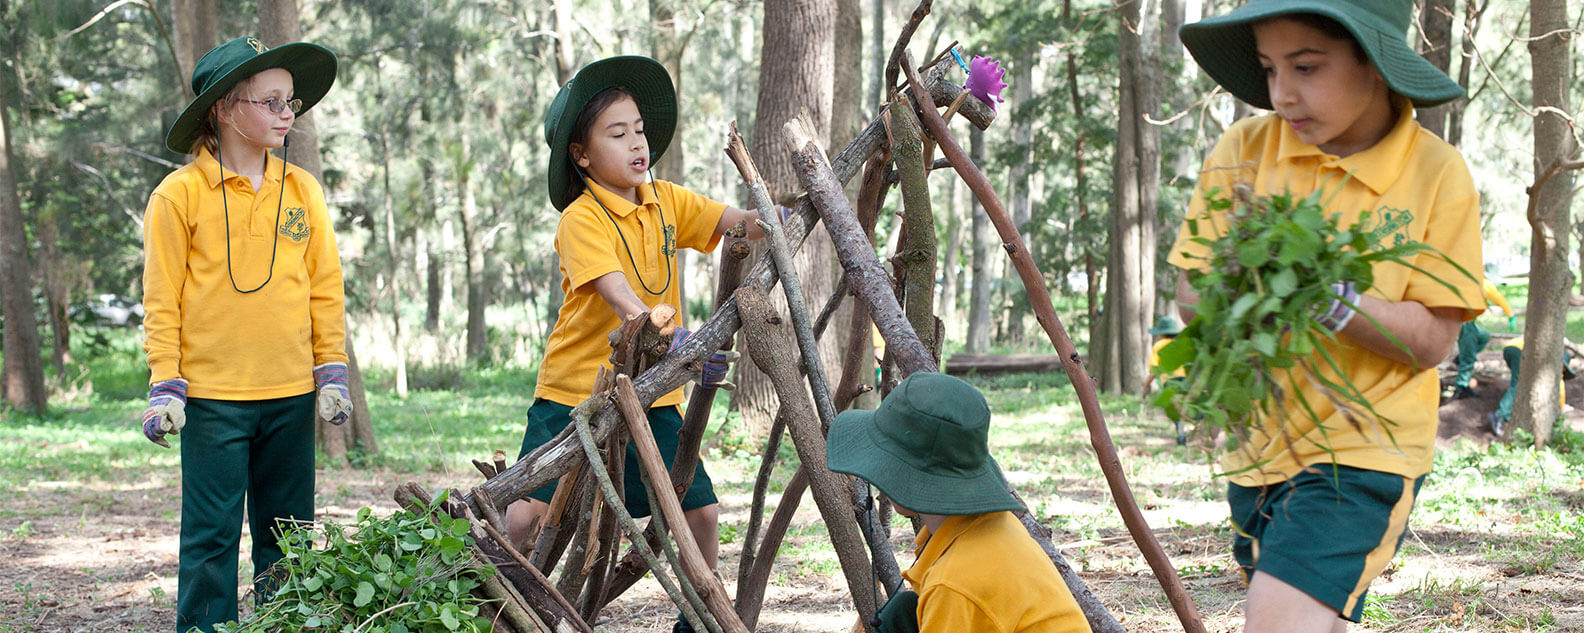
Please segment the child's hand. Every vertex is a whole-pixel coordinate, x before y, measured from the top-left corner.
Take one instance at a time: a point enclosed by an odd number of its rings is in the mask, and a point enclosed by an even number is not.
[[[316,366],[313,371],[317,390],[316,408],[318,416],[335,425],[341,425],[348,419],[353,410],[353,406],[349,396],[347,363],[333,362]]]
[[[740,354],[732,350],[715,351],[703,366],[701,377],[701,385],[708,388],[719,388],[734,389],[734,385],[726,380],[727,375],[731,364],[740,358]]]
[[[1334,333],[1340,332],[1355,315],[1357,311],[1352,307],[1357,305],[1359,296],[1352,281],[1336,282],[1331,287],[1332,291],[1336,296],[1324,310],[1315,316],[1316,320],[1322,325]]]
[[[170,448],[169,442],[163,438],[167,434],[178,434],[185,423],[185,405],[188,382],[180,378],[155,383],[150,389],[148,406],[141,417],[144,435],[147,439],[163,447]]]

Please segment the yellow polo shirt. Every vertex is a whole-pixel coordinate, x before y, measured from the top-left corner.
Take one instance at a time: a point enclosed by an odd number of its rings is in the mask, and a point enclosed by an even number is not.
[[[654,187],[639,186],[640,205],[635,205],[589,180],[589,191],[570,204],[560,216],[554,243],[560,262],[564,298],[538,374],[535,396],[574,407],[591,395],[599,366],[610,367],[608,334],[620,327],[621,319],[589,282],[608,273],[622,272],[638,298],[651,308],[663,302],[681,309],[680,270],[676,270],[676,249],[685,248],[711,252],[720,240],[714,230],[727,206],[667,181],[655,181]],[[681,388],[659,398],[652,406],[674,405],[682,403]],[[678,313],[679,322],[686,311]]]
[[[144,219],[144,345],[153,383],[180,377],[189,381],[188,397],[228,400],[259,400],[299,395],[314,391],[313,366],[329,362],[346,362],[343,284],[336,242],[320,183],[296,165],[286,165],[284,191],[281,182],[282,161],[269,156],[262,186],[256,193],[249,178],[224,170],[205,149],[190,163],[169,174],[150,196]],[[258,286],[268,278],[269,282],[254,293],[240,293]]]
[[[1152,345],[1152,349],[1149,360],[1149,365],[1151,368],[1158,367],[1161,361],[1160,356],[1161,349],[1173,342],[1174,339],[1162,337]],[[1165,377],[1167,378],[1186,377],[1186,367],[1179,367]]]
[[[935,535],[922,526],[915,540],[916,562],[902,575],[920,596],[917,613],[920,633],[1087,633],[1091,630],[1083,613],[1050,559],[1011,512],[998,512],[948,517]]]
[[[1287,124],[1274,114],[1245,119],[1228,128],[1206,161],[1186,217],[1208,218],[1205,194],[1214,187],[1228,193],[1234,183],[1250,184],[1257,195],[1291,192],[1299,197],[1323,188],[1330,211],[1340,214],[1343,227],[1367,215],[1384,246],[1418,240],[1445,254],[1474,276],[1472,280],[1433,254],[1421,254],[1413,262],[1430,274],[1388,263],[1374,266],[1374,286],[1366,293],[1390,301],[1416,301],[1428,307],[1464,308],[1465,320],[1472,320],[1485,306],[1481,292],[1482,261],[1477,193],[1465,162],[1456,149],[1422,128],[1415,120],[1408,100],[1394,97],[1401,114],[1390,132],[1376,146],[1342,159],[1300,140]],[[1326,347],[1381,418],[1361,417],[1358,428],[1337,410],[1310,377],[1278,370],[1275,378],[1288,389],[1284,410],[1252,430],[1250,440],[1230,450],[1221,461],[1232,483],[1249,487],[1286,481],[1306,466],[1332,463],[1414,477],[1429,473],[1433,459],[1440,382],[1433,366],[1418,370],[1363,349],[1344,337]],[[1168,261],[1181,269],[1204,265],[1205,246],[1192,242],[1185,222]],[[1312,406],[1318,425],[1303,411],[1294,391]],[[1198,223],[1214,238],[1220,221]],[[1321,361],[1327,378],[1337,380],[1335,373]],[[1454,286],[1455,291],[1438,284],[1431,275]],[[1284,417],[1287,436],[1280,431]]]

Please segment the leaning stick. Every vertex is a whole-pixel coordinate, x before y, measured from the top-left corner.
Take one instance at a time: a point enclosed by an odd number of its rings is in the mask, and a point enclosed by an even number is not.
[[[710,614],[716,618],[722,631],[729,633],[748,633],[748,629],[736,616],[724,587],[699,548],[684,515],[680,500],[673,490],[663,484],[670,480],[661,454],[630,378],[618,374],[616,381],[616,401],[638,454],[640,463],[658,502],[651,510],[664,518],[674,536],[674,541],[681,555],[681,570],[693,583]]]
[[[814,406],[792,366],[776,360],[789,357],[792,351],[777,325],[781,318],[770,305],[767,295],[756,287],[743,287],[736,292],[737,303],[742,312],[746,335],[744,340],[754,362],[772,381],[787,417],[788,428],[804,469],[808,472],[812,492],[852,594],[855,609],[862,615],[873,614],[877,608],[871,564],[844,477],[829,470],[826,464],[826,439],[814,416]]]
[[[758,224],[764,232],[777,272],[778,279],[787,299],[795,335],[822,428],[828,429],[835,415],[828,380],[811,326],[801,283],[792,260],[791,248],[788,244],[776,207],[772,202],[766,185],[733,121],[730,127],[726,152],[737,167],[757,208],[760,217]]]
[[[1055,312],[1045,282],[1013,223],[985,175],[970,159],[952,135],[937,111],[933,106],[917,108],[922,121],[958,174],[978,198],[996,228],[1029,296],[1029,302],[1057,352],[1082,405],[1092,443],[1116,504],[1132,537],[1141,550],[1186,630],[1190,633],[1202,633],[1205,629],[1192,598],[1183,587],[1171,562],[1153,535],[1132,494],[1099,406],[1094,384],[1084,369],[1078,354]],[[922,91],[923,82],[912,69],[910,59],[903,67],[916,91]]]
[[[859,291],[859,298],[870,306],[876,323],[887,343],[887,355],[895,358],[902,373],[938,370],[935,361],[906,322],[899,303],[884,275],[873,249],[865,240],[850,237],[857,221],[840,183],[835,178],[823,152],[805,125],[788,124],[784,131],[790,145],[794,147],[794,168],[810,199],[821,211],[843,266]],[[1101,633],[1124,631],[1099,601],[1079,602],[1094,629]],[[1086,595],[1081,578],[1063,576],[1075,596]],[[1032,537],[1050,552],[1048,535],[1031,532]]]
[[[575,432],[599,486],[604,490],[609,505],[630,540],[651,569],[656,570],[655,577],[670,598],[689,622],[701,624],[695,605],[685,597],[672,578],[660,572],[659,560],[645,539],[643,532],[626,509],[616,488],[607,474],[604,460],[600,457],[594,434],[590,429],[588,414],[574,410],[572,417]]]

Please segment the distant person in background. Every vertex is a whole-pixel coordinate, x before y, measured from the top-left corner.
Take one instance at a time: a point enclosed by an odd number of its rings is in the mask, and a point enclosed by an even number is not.
[[[1450,399],[1477,397],[1477,393],[1470,385],[1478,355],[1488,343],[1492,334],[1472,320],[1462,324],[1457,343],[1457,371],[1454,389]],[[1497,288],[1486,278],[1483,282],[1483,292],[1488,303],[1501,308],[1509,320],[1509,331],[1514,327],[1514,314],[1511,307]]]
[[[1520,371],[1524,340],[1523,336],[1506,341],[1502,350],[1504,360],[1510,372],[1509,383],[1500,400],[1496,409],[1487,415],[1486,420],[1491,430],[1496,436],[1501,437],[1510,419],[1515,400]],[[1574,374],[1567,364],[1571,354],[1564,349],[1563,370],[1562,380],[1574,378]],[[1559,404],[1565,406],[1565,384],[1559,384]]]
[[[1145,394],[1150,393],[1156,380],[1160,380],[1163,388],[1168,384],[1181,384],[1186,378],[1186,368],[1180,367],[1165,377],[1157,376],[1152,370],[1160,365],[1160,350],[1172,342],[1180,333],[1182,329],[1181,323],[1175,316],[1167,315],[1159,318],[1153,327],[1146,330],[1150,335],[1159,337],[1152,347],[1149,364],[1152,371],[1145,387]],[[1177,445],[1186,445],[1186,437],[1180,420],[1174,420]]]
[[[286,136],[298,117],[319,102],[334,82],[338,62],[331,50],[301,41],[270,49],[246,36],[215,47],[196,62],[190,84],[196,96],[167,131],[166,148],[194,158],[165,178],[151,194],[144,217],[144,346],[151,375],[148,406],[141,418],[146,439],[168,448],[167,434],[181,433],[181,515],[176,629],[207,631],[238,616],[238,553],[245,507],[251,536],[255,597],[265,601],[274,590],[267,573],[283,555],[277,541],[279,530],[314,519],[315,414],[337,425],[350,416],[342,269],[322,187],[311,174],[269,153],[288,145]]]

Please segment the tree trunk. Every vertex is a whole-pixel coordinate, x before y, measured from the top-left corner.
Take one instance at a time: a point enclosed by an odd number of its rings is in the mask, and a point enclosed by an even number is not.
[[[1572,56],[1566,0],[1530,0],[1531,39],[1528,45],[1531,56],[1534,109],[1547,108],[1536,115],[1533,130],[1536,160],[1536,187],[1531,187],[1528,216],[1531,228],[1531,268],[1526,317],[1526,341],[1513,414],[1514,427],[1532,432],[1536,448],[1542,448],[1549,442],[1559,407],[1559,386],[1568,293],[1573,284],[1568,263],[1571,201],[1573,178],[1570,170],[1560,169],[1561,162],[1578,160],[1580,149],[1573,140],[1568,121],[1558,113],[1571,112],[1569,90],[1572,83]]]
[[[1452,25],[1455,8],[1453,0],[1420,0],[1420,28],[1423,36],[1418,39],[1420,55],[1444,73],[1449,73],[1452,45]],[[1417,118],[1421,125],[1439,137],[1446,138],[1448,114],[1453,107],[1451,103],[1417,111]]]
[[[574,50],[572,44],[573,31],[572,8],[572,0],[554,0],[553,17],[553,25],[555,36],[554,55],[558,86],[564,85],[571,80],[576,69]],[[544,322],[543,337],[547,344],[550,335],[558,319],[560,309],[566,298],[560,282],[561,275],[560,270],[559,255],[552,251],[550,255],[548,294],[544,308]],[[680,135],[672,137],[680,142]],[[678,125],[682,124],[679,117]]]
[[[1464,9],[1464,25],[1463,34],[1460,39],[1461,58],[1459,63],[1458,82],[1466,91],[1469,85],[1471,70],[1475,62],[1475,38],[1482,23],[1483,8],[1477,5],[1481,0],[1467,0]],[[1451,102],[1448,114],[1447,133],[1445,140],[1456,146],[1460,145],[1462,136],[1464,114],[1468,104],[1468,97],[1461,97]],[[1490,0],[1485,0],[1486,6]]]
[[[190,80],[196,61],[217,44],[217,0],[171,0],[174,31],[172,35],[180,68],[177,74],[181,89],[178,101],[182,106],[194,98]],[[293,0],[293,15],[295,15],[295,4]],[[265,39],[266,46],[271,43]]]
[[[1030,173],[1032,133],[1032,118],[1019,111],[1032,97],[1033,69],[1038,56],[1033,48],[1019,52],[1011,70],[1013,77],[1011,88],[1012,138],[1016,157],[1010,170],[1008,190],[1013,220],[1023,238],[1025,248],[1031,247],[1027,224],[1031,217]],[[1028,312],[1027,294],[1012,291],[1007,329],[1008,337],[1012,342],[1022,342],[1025,337],[1024,320]]]
[[[1116,393],[1142,393],[1147,375],[1148,335],[1154,295],[1155,233],[1159,172],[1159,130],[1143,121],[1158,102],[1156,87],[1159,81],[1157,44],[1145,45],[1150,23],[1142,22],[1138,2],[1118,1],[1120,23],[1120,49],[1119,116],[1108,271],[1103,354],[1098,359],[1102,367],[1101,389]]]
[[[5,319],[3,336],[3,367],[0,371],[5,397],[12,407],[30,413],[42,413],[47,403],[36,315],[33,306],[33,283],[27,253],[27,239],[20,202],[18,185],[12,165],[7,85],[6,80],[0,80],[0,313]]]
[[[958,210],[957,199],[958,179],[947,179],[944,212],[944,219],[947,225],[945,239],[946,243],[941,262],[943,282],[936,312],[944,323],[953,324],[957,319],[957,304],[959,277],[958,271],[963,230],[963,220]]]
[[[70,361],[70,339],[67,309],[69,301],[69,294],[66,281],[65,262],[58,249],[58,221],[56,207],[52,204],[38,219],[39,257],[46,309],[52,336],[52,360],[57,378],[63,380],[65,376],[65,367]]]
[[[989,277],[991,252],[989,248],[990,236],[989,222],[978,200],[974,198],[971,203],[970,212],[972,218],[970,235],[972,268],[968,324],[964,352],[988,352],[990,341],[990,301],[991,281]],[[970,155],[975,164],[984,164],[984,133],[976,128],[970,131]]]
[[[332,460],[343,459],[347,446],[355,446],[368,453],[378,452],[372,425],[372,416],[369,410],[360,371],[353,353],[352,328],[347,328],[348,334],[345,345],[348,354],[349,390],[354,409],[349,421],[338,428],[322,420],[316,420],[322,447]],[[260,0],[258,5],[259,33],[261,43],[272,47],[301,40],[299,13],[296,0]],[[314,111],[296,118],[292,131],[296,152],[287,151],[287,157],[321,183],[323,179],[321,148],[316,131]],[[334,444],[324,439],[334,435],[342,439]],[[212,2],[212,0],[177,0],[189,2]],[[330,447],[338,445],[342,449],[333,453]]]
[[[485,320],[488,292],[484,268],[485,264],[485,254],[482,242],[482,227],[478,226],[476,198],[471,188],[470,169],[464,168],[459,176],[459,187],[462,203],[458,213],[462,226],[462,236],[467,266],[467,315],[466,356],[471,363],[483,362],[487,353],[487,325]]]
[[[750,150],[774,201],[786,205],[798,189],[791,160],[780,139],[781,126],[806,111],[823,144],[830,138],[834,93],[836,0],[768,0],[764,2],[763,35],[760,59],[774,61],[760,65],[759,92]],[[752,363],[737,363],[737,388],[732,401],[754,438],[766,436],[778,405],[772,384]],[[807,296],[818,302],[828,297],[840,272],[828,235],[821,231],[812,233],[794,259]],[[827,366],[839,366],[841,336],[827,336],[819,345],[822,362]],[[754,261],[767,251],[764,243],[756,243],[749,257]],[[785,309],[784,297],[775,292],[773,301],[779,311]]]

